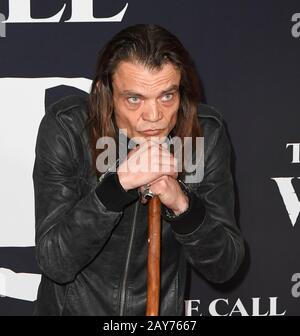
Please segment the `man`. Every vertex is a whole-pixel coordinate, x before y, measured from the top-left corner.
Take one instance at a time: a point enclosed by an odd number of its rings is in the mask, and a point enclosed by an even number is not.
[[[35,315],[145,315],[147,280],[147,212],[148,204],[142,195],[145,191],[160,198],[162,211],[161,254],[160,315],[179,315],[183,313],[183,305],[187,262],[191,263],[204,277],[213,282],[220,283],[230,279],[238,269],[244,255],[244,244],[234,218],[234,197],[232,177],[230,170],[230,147],[221,115],[209,106],[200,103],[200,91],[197,75],[187,52],[177,38],[163,28],[153,25],[136,25],[119,32],[105,47],[99,55],[96,71],[88,100],[74,96],[69,96],[50,106],[40,125],[36,145],[36,157],[33,174],[36,210],[36,242],[37,260],[42,272],[35,311]],[[194,140],[204,135],[204,174],[202,180],[193,182],[193,174],[186,170],[179,171],[178,157],[165,145],[168,139],[189,137]],[[105,172],[98,168],[105,153],[104,148],[97,148],[98,140],[110,137],[120,144],[119,131],[125,132],[126,146],[125,158],[118,150],[116,162]]]

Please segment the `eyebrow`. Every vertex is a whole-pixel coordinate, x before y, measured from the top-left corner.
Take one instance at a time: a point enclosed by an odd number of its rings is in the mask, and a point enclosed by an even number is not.
[[[122,92],[121,90],[121,95],[133,95],[139,97],[144,97],[144,95],[140,93],[136,92],[132,90],[123,90]],[[175,84],[172,85],[168,88],[162,91],[159,95],[159,96],[170,92],[170,91],[174,91],[174,90],[178,91],[179,90],[179,86]]]

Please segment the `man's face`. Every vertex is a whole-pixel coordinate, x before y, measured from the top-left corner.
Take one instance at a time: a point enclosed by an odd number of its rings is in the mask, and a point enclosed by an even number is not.
[[[118,128],[126,129],[128,138],[137,137],[145,139],[151,137],[157,137],[161,138],[167,136],[176,124],[178,108],[180,104],[179,85],[181,76],[179,71],[175,66],[170,63],[165,63],[160,70],[149,70],[143,65],[136,63],[121,61],[117,67],[112,79],[114,108],[115,115]]]

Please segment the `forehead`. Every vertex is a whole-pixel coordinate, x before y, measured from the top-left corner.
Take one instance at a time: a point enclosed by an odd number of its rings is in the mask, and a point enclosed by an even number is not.
[[[180,79],[180,70],[176,68],[173,64],[169,63],[164,64],[160,69],[149,69],[142,64],[125,61],[121,61],[118,65],[114,74],[112,78],[114,86],[121,91],[124,90],[133,90],[139,92],[152,90],[153,91],[166,89],[172,85],[179,85]]]

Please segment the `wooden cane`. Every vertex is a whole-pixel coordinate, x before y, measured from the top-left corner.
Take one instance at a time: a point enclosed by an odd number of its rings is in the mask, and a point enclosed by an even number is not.
[[[148,249],[147,272],[147,299],[146,316],[159,316],[160,287],[160,259],[161,237],[161,217],[160,219],[161,211],[160,209],[161,203],[158,196],[155,196],[149,200],[148,209]]]

